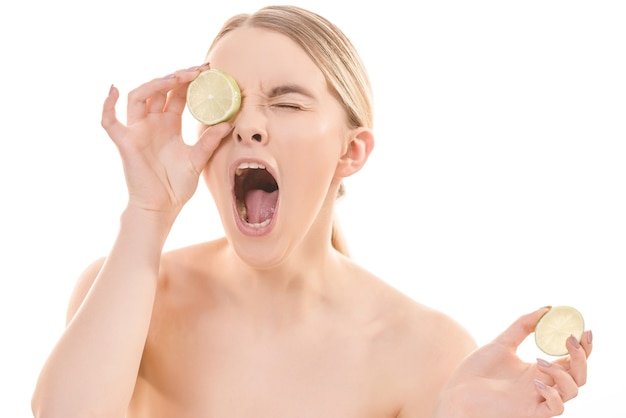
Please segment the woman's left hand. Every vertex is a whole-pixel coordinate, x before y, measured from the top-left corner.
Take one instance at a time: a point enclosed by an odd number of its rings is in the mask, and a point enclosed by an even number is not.
[[[566,343],[569,355],[550,362],[540,359],[535,363],[524,363],[516,354],[517,346],[532,333],[538,321],[550,308],[546,307],[521,317],[489,344],[477,349],[464,360],[448,382],[441,394],[437,411],[434,417],[461,418],[502,418],[545,418],[561,415],[564,410],[564,403],[578,395],[578,389],[587,382],[587,360],[592,350],[592,331],[584,331],[580,342],[571,336]]]

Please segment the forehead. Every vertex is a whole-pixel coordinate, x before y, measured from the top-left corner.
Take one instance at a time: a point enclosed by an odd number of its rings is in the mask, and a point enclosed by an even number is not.
[[[225,36],[216,43],[208,56],[211,67],[229,72],[244,90],[248,89],[259,88],[264,90],[273,88],[277,85],[292,84],[306,85],[311,88],[319,88],[327,90],[326,80],[320,70],[301,47],[285,35],[266,29],[245,27],[236,29]]]

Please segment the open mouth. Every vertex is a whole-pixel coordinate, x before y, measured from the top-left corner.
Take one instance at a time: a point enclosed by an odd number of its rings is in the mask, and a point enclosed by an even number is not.
[[[242,221],[252,228],[261,228],[267,226],[271,221],[276,209],[278,198],[278,185],[275,179],[266,169],[264,165],[254,162],[244,162],[239,165],[235,171],[234,182],[234,193],[236,201],[237,212]]]

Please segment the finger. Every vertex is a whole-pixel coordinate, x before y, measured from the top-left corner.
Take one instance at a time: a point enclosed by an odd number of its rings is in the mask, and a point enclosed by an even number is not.
[[[146,101],[146,113],[160,113],[164,111],[165,104],[167,99],[167,95],[168,95],[166,91],[158,91],[153,94],[153,96],[149,97]]]
[[[210,68],[209,62],[199,66],[191,67],[185,70],[179,71],[176,74],[180,84],[170,92],[164,107],[164,111],[182,115],[186,105],[187,88],[190,82],[197,77],[200,72]]]
[[[550,307],[544,307],[533,312],[522,316],[515,321],[512,325],[496,338],[494,342],[502,344],[513,349],[517,348],[525,338],[533,332],[538,321],[545,313],[549,311]]]
[[[578,385],[569,372],[557,364],[548,362],[538,358],[537,364],[540,371],[550,377],[558,392],[561,398],[565,402],[578,396]]]
[[[591,330],[589,330],[584,332],[580,342],[586,354],[587,359],[589,357],[592,351],[593,345],[593,334]]]
[[[201,135],[197,143],[193,145],[190,158],[193,168],[199,173],[203,170],[216,149],[224,138],[232,131],[234,125],[225,122],[207,128]]]
[[[126,127],[117,119],[116,115],[115,106],[119,97],[119,92],[117,88],[111,85],[109,92],[109,94],[105,100],[103,106],[101,124],[109,136],[115,143],[122,138]]]
[[[172,89],[177,83],[176,74],[171,74],[164,77],[155,79],[143,84],[129,93],[127,107],[127,123],[130,125],[140,120],[150,111],[154,112],[158,111],[162,111],[166,96],[168,91]],[[153,101],[150,110],[147,105],[149,101]]]
[[[566,346],[570,356],[570,361],[569,374],[578,386],[582,386],[586,383],[587,377],[587,355],[585,350],[574,336],[572,336],[567,339]],[[586,337],[583,333],[583,339]]]
[[[537,413],[533,416],[544,417],[549,417],[561,415],[564,411],[564,404],[557,390],[552,387],[546,385],[539,380],[535,380],[535,386],[537,393],[545,400],[540,403],[537,409]]]

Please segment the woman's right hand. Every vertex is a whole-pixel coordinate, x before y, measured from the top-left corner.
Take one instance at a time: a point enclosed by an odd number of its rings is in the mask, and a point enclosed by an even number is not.
[[[186,95],[188,84],[203,70],[208,69],[208,63],[202,66],[178,71],[168,76],[151,80],[130,92],[128,97],[126,126],[116,118],[115,106],[119,96],[119,90],[112,86],[103,106],[102,125],[117,147],[122,159],[129,196],[129,207],[156,213],[176,216],[196,190],[200,174],[222,140],[232,129],[232,124],[224,123],[207,128],[194,145],[187,145],[183,140],[181,131],[182,115],[186,105]]]

